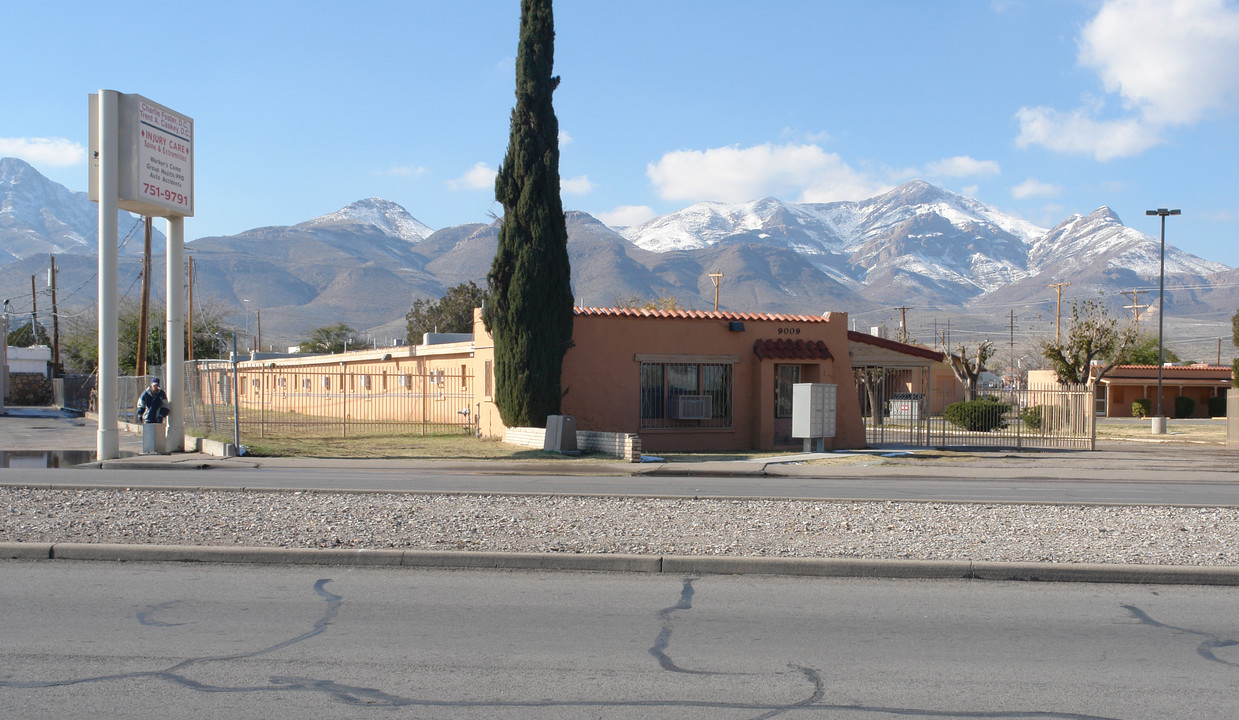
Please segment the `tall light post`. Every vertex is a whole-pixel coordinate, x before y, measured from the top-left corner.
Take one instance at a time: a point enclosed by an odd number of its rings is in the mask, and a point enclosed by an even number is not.
[[[249,342],[250,335],[249,316],[250,311],[249,307],[250,299],[242,299],[245,321],[245,337],[247,342]]]
[[[1161,222],[1161,235],[1159,273],[1159,282],[1158,375],[1158,393],[1156,409],[1156,416],[1153,421],[1152,428],[1153,434],[1164,434],[1166,430],[1166,421],[1162,407],[1164,354],[1163,345],[1164,315],[1164,270],[1165,248],[1165,229],[1167,216],[1181,214],[1181,209],[1171,209],[1161,208],[1146,211],[1147,216],[1160,216]]]

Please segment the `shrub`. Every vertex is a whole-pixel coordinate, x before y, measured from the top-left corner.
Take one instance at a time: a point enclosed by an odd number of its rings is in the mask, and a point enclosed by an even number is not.
[[[1011,409],[1011,405],[998,401],[994,396],[987,396],[977,400],[954,403],[945,407],[944,416],[947,421],[964,430],[976,432],[988,432],[995,429],[1001,429],[1006,427],[1004,415]]]
[[[1039,405],[1027,408],[1021,413],[1021,419],[1026,427],[1033,430],[1044,430],[1050,432],[1057,431],[1066,425],[1068,420],[1068,411],[1065,407],[1054,405]]]
[[[1189,397],[1183,396],[1175,397],[1174,409],[1176,418],[1186,418],[1192,416],[1195,410],[1196,404],[1195,400]]]
[[[1223,393],[1222,395],[1213,396],[1208,399],[1208,411],[1210,417],[1223,417],[1227,415],[1226,404],[1226,397]]]
[[[1131,406],[1132,416],[1139,418],[1145,418],[1150,416],[1152,411],[1152,401],[1148,398],[1142,398],[1133,401]]]

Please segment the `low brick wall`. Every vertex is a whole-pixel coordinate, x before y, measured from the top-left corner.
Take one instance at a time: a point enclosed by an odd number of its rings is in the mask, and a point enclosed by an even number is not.
[[[617,433],[593,431],[577,431],[577,438],[578,449],[612,455],[630,462],[641,463],[642,445],[640,436],[632,433]]]
[[[523,447],[534,448],[539,450],[543,448],[545,443],[545,428],[520,427],[515,428],[506,428],[503,442]]]
[[[642,451],[640,436],[636,434],[578,430],[576,434],[578,450],[596,452],[614,456],[630,462],[640,462]],[[506,428],[503,442],[523,447],[542,449],[545,443],[545,429],[539,428]]]
[[[16,406],[45,406],[52,405],[54,400],[52,381],[42,373],[10,373],[8,391],[5,398],[5,403]]]

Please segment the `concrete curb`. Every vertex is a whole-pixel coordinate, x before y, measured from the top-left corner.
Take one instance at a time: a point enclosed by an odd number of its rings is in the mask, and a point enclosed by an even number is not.
[[[198,562],[274,565],[378,566],[431,568],[627,572],[691,575],[728,574],[732,575],[767,574],[792,576],[908,579],[956,579],[963,580],[1239,586],[1239,567],[1127,565],[961,561],[872,560],[861,559],[702,556],[649,556],[609,554],[518,553],[377,549],[328,549],[62,543],[5,543],[0,543],[0,560],[66,560],[120,562]]]

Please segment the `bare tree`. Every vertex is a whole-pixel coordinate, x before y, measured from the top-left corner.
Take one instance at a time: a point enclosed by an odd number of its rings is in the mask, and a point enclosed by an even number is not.
[[[1130,324],[1120,330],[1117,318],[1110,316],[1103,304],[1096,299],[1073,302],[1071,323],[1066,337],[1060,342],[1044,341],[1041,346],[1042,353],[1062,383],[1082,385],[1097,383],[1115,366],[1126,362],[1137,340],[1136,329]]]
[[[954,354],[949,355],[947,360],[957,379],[966,386],[968,400],[975,399],[980,376],[986,369],[986,363],[994,354],[993,343],[987,339],[977,345],[974,357],[970,360],[968,356],[968,348],[961,344]]]

